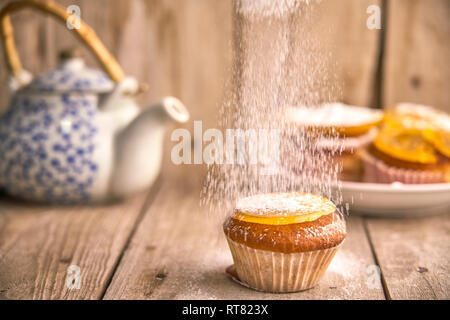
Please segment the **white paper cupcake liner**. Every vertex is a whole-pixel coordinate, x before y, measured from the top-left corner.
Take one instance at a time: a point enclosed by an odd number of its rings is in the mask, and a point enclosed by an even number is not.
[[[375,138],[378,132],[378,128],[375,127],[370,129],[367,133],[363,134],[364,135],[350,137],[340,138],[336,140],[336,138],[324,138],[317,142],[317,147],[332,150],[336,150],[337,146],[341,152],[355,152],[369,145]]]
[[[228,243],[233,257],[235,268],[240,280],[251,288],[267,292],[275,292],[279,293],[294,292],[308,289],[314,287],[324,275],[331,261],[338,249],[340,245],[329,249],[295,253],[285,253],[256,249],[251,248],[247,246],[236,242],[227,237]]]
[[[399,182],[407,184],[417,184],[440,183],[445,181],[445,172],[436,170],[436,171],[415,170],[399,168],[389,166],[382,161],[378,159],[366,152],[363,152],[362,157],[364,168],[364,179],[366,182],[383,183],[388,183]]]

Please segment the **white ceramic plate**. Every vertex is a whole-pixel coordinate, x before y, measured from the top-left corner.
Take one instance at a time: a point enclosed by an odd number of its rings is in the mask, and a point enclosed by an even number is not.
[[[357,214],[387,217],[412,217],[433,215],[450,212],[450,183],[411,185],[398,183],[388,184],[362,183],[356,182],[342,182],[341,189],[344,201],[350,205],[350,214]]]

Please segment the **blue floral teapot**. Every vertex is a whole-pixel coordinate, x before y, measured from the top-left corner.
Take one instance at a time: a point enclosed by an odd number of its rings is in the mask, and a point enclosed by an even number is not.
[[[9,13],[28,6],[50,14],[65,22],[69,15],[64,8],[51,1],[28,0],[11,2],[0,11],[0,26],[7,64],[12,76],[9,84],[12,94],[10,106],[0,118],[0,187],[10,195],[30,200],[63,203],[77,203],[103,201],[112,198],[120,198],[149,187],[154,181],[160,169],[165,128],[171,122],[186,122],[190,114],[177,98],[166,97],[159,103],[141,111],[134,99],[141,87],[134,78],[124,76],[121,68],[89,27],[81,20],[80,27],[73,30],[90,48],[108,74],[86,67],[82,58],[66,55],[57,69],[33,77],[22,68],[15,47]]]

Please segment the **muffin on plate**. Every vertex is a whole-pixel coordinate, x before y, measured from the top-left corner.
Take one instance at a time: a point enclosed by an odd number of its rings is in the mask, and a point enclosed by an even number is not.
[[[365,178],[366,182],[388,183],[399,182],[409,184],[418,184],[450,182],[450,119],[449,115],[426,106],[410,104],[399,104],[387,113],[381,129],[374,141],[362,156],[365,169]]]
[[[317,146],[321,149],[332,154],[332,158],[340,164],[342,169],[339,179],[349,181],[360,181],[362,178],[362,173],[363,167],[360,156],[362,150],[372,142],[376,135],[377,131],[377,127],[381,122],[383,118],[383,111],[364,107],[353,106],[340,103],[330,103],[315,107],[296,107],[290,108],[288,115],[289,121],[298,126],[307,128],[315,131],[328,133],[328,139],[326,134],[319,140]]]
[[[292,292],[304,290],[315,286],[324,274],[329,264],[346,236],[346,229],[345,222],[332,202],[324,197],[307,193],[271,193],[251,196],[239,200],[232,216],[226,220],[223,227],[233,258],[236,270],[240,280],[251,288],[268,292]]]

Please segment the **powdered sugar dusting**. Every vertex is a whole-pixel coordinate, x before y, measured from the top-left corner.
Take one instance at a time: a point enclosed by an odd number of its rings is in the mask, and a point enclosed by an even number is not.
[[[336,216],[335,217],[332,222],[326,225],[322,226],[316,226],[312,225],[302,229],[307,232],[302,234],[300,240],[304,241],[306,239],[315,239],[319,238],[325,239],[327,243],[333,243],[335,234],[346,233],[346,224],[342,221],[340,217]],[[297,234],[298,238],[300,237],[300,234]]]
[[[336,208],[333,203],[325,198],[309,193],[298,193],[292,192],[290,193],[280,193],[260,194],[240,199],[237,202],[235,212],[243,213],[253,215],[276,216],[296,216],[322,212],[333,212]]]
[[[395,113],[402,115],[408,115],[420,117],[415,119],[413,124],[411,124],[411,127],[417,127],[423,129],[429,128],[430,123],[435,126],[439,129],[447,131],[450,131],[450,115],[444,112],[435,109],[429,106],[422,105],[418,104],[408,103],[398,103],[394,109]],[[405,124],[408,125],[408,124],[405,118]],[[418,119],[422,119],[421,121]]]
[[[357,126],[376,122],[382,119],[383,115],[383,112],[379,110],[362,107],[347,105],[340,103],[327,103],[316,108],[302,107],[291,108],[289,111],[290,117],[296,124],[308,126],[322,126],[346,127]]]
[[[287,0],[283,1],[263,0],[235,0],[235,24],[234,61],[230,83],[219,114],[219,127],[224,131],[228,129],[251,130],[279,130],[279,162],[270,174],[264,173],[264,163],[251,164],[252,157],[256,152],[244,154],[240,163],[210,165],[202,193],[202,203],[210,206],[211,211],[222,220],[234,212],[237,199],[259,194],[296,192],[316,194],[328,198],[340,208],[342,201],[342,194],[330,186],[339,185],[338,176],[341,164],[331,159],[342,150],[336,131],[325,132],[321,130],[307,130],[301,125],[292,125],[288,109],[294,107],[307,106],[313,110],[318,106],[331,101],[339,101],[341,92],[333,67],[335,63],[331,51],[321,44],[314,29],[317,24],[317,15],[321,1]],[[286,208],[299,206],[285,199],[281,202],[273,203],[263,210]],[[331,151],[318,147],[318,141],[324,138],[336,141]],[[251,151],[250,141],[244,147]]]

